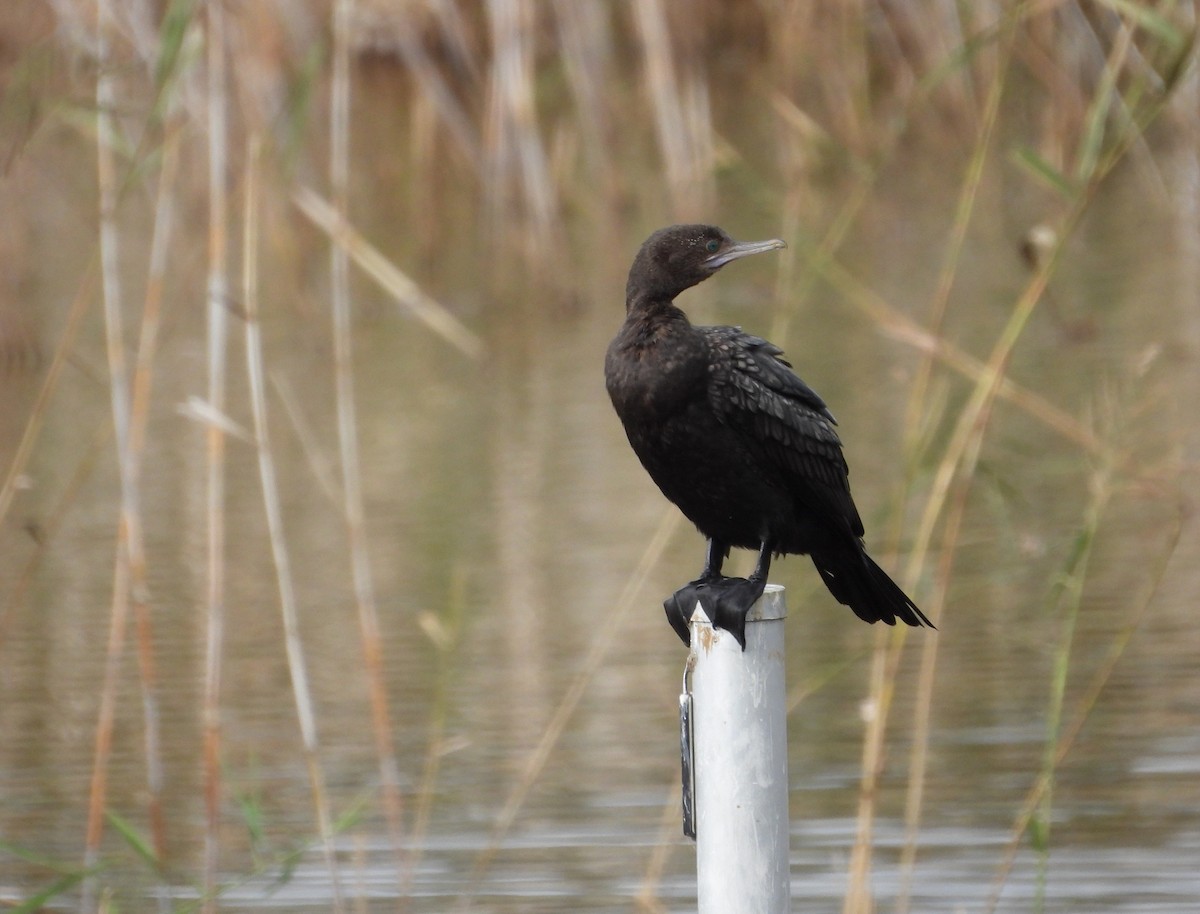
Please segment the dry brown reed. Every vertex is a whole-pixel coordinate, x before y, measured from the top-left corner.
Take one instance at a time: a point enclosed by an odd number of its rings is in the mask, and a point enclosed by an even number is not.
[[[125,457],[129,464],[128,476],[133,495],[135,523],[130,526],[129,551],[144,711],[148,794],[148,813],[153,851],[160,867],[169,859],[162,794],[167,774],[162,759],[158,696],[159,680],[155,650],[140,490],[153,378],[161,324],[161,315],[170,251],[176,227],[176,201],[181,123],[174,94],[164,96],[166,116],[147,270],[142,315],[130,387],[129,441]]]
[[[116,112],[117,102],[113,60],[110,55],[114,22],[109,3],[102,0],[96,6],[96,53],[98,68],[96,84],[97,165],[99,197],[100,274],[109,375],[109,389],[120,486],[120,510],[113,582],[110,624],[96,730],[83,863],[84,871],[94,869],[99,857],[107,803],[108,768],[113,740],[117,684],[123,657],[128,615],[131,605],[136,614],[143,647],[143,691],[146,722],[146,756],[151,778],[150,806],[157,848],[162,849],[164,839],[159,792],[161,773],[153,656],[150,648],[148,611],[145,583],[145,562],[134,465],[130,455],[131,400],[123,337],[122,300],[119,259],[118,197]],[[85,879],[80,906],[86,913],[96,908],[96,881]]]
[[[259,319],[258,294],[258,251],[261,137],[252,136],[245,154],[247,165],[243,222],[242,296],[245,312],[245,345],[251,405],[264,507],[279,593],[287,661],[315,810],[318,831],[332,890],[333,911],[344,911],[341,884],[334,843],[333,826],[320,751],[316,718],[299,626],[297,606],[268,421],[264,362]]]
[[[294,201],[302,213],[329,236],[334,246],[353,259],[355,263],[383,289],[431,330],[470,357],[477,358],[483,354],[484,345],[480,337],[441,304],[421,290],[418,284],[362,236],[349,222],[345,213],[339,213],[336,208],[309,188],[301,187],[294,192]]]
[[[205,823],[202,874],[203,914],[212,914],[216,910],[220,857],[221,810],[223,794],[221,772],[221,689],[223,666],[225,612],[225,430],[219,422],[205,424],[207,553],[205,657],[202,698]],[[206,290],[207,343],[207,407],[219,415],[225,413],[226,365],[229,296],[228,237],[228,147],[227,29],[223,2],[206,4],[206,68],[205,91],[208,215],[208,256]]]
[[[367,547],[355,403],[348,259],[345,247],[335,243],[330,248],[331,308],[338,435],[346,525],[354,592],[372,714],[372,723],[379,769],[384,812],[397,864],[397,877],[404,879],[403,800],[384,673],[384,662],[374,585]],[[346,224],[350,173],[350,23],[354,5],[352,0],[335,0],[333,11],[333,67],[331,93],[330,142],[330,183],[334,208],[339,224]]]
[[[667,12],[660,0],[635,0],[633,7],[638,35],[641,44],[646,87],[649,95],[667,184],[672,216],[678,221],[691,221],[710,211],[714,197],[713,178],[715,161],[707,86],[699,59],[680,62],[668,23]]]

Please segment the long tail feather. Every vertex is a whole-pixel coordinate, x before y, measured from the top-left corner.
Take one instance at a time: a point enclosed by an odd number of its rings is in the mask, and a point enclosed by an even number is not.
[[[839,602],[849,607],[859,618],[872,623],[880,621],[892,626],[898,620],[915,627],[936,628],[916,605],[856,542],[853,547],[838,551],[813,554],[812,560],[830,592]]]

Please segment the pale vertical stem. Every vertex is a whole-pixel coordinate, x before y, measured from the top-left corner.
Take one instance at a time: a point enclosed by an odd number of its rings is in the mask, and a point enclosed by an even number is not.
[[[607,11],[602,0],[553,0],[558,42],[562,48],[562,58],[579,116],[578,125],[583,137],[583,153],[589,167],[590,176],[598,183],[600,203],[610,204],[616,191],[612,144],[609,140],[612,120],[606,89],[608,73],[608,61],[614,57]]]
[[[149,405],[151,384],[159,331],[167,260],[175,225],[175,180],[178,173],[180,139],[184,124],[172,116],[167,121],[162,151],[162,164],[160,170],[143,312],[131,392],[132,399],[129,453],[135,477],[140,473]]]
[[[207,536],[206,653],[203,690],[205,831],[203,866],[203,911],[208,914],[217,908],[216,888],[219,853],[221,731],[219,710],[224,618],[225,535],[224,522],[224,433],[217,423],[206,424],[207,496],[206,500]],[[225,23],[223,0],[207,0],[207,113],[209,222],[208,229],[207,323],[208,403],[218,413],[224,412],[227,326],[227,241],[226,234],[228,206],[226,185],[227,157]]]
[[[162,802],[164,780],[157,696],[158,678],[153,643],[146,561],[140,511],[140,482],[154,360],[156,354],[167,259],[174,226],[174,185],[179,159],[179,125],[169,121],[164,139],[142,319],[130,393],[130,419],[127,457],[137,520],[130,527],[130,570],[144,708],[149,813],[152,842],[159,862],[165,862],[167,854],[166,831]],[[165,894],[160,896],[160,908],[167,904]]]
[[[489,0],[486,7],[493,48],[491,92],[491,115],[494,120],[496,162],[490,164],[496,186],[490,189],[499,197],[491,202],[492,218],[506,220],[511,235],[511,213],[505,213],[503,196],[510,181],[516,177],[522,189],[526,213],[532,222],[534,236],[523,240],[535,242],[541,250],[551,242],[556,202],[547,159],[538,131],[533,85],[533,57],[529,39],[533,33],[533,8],[524,0]]]
[[[262,492],[278,586],[287,660],[322,845],[333,892],[333,910],[343,911],[342,889],[336,858],[332,825],[320,753],[319,741],[299,623],[269,432],[258,305],[257,251],[258,247],[258,182],[261,142],[257,136],[248,142],[243,237],[243,302],[246,316],[245,333],[247,367]]]
[[[111,404],[115,434],[121,498],[108,642],[96,729],[85,841],[84,868],[89,869],[97,864],[103,831],[109,758],[111,751],[117,687],[124,647],[130,596],[129,549],[130,526],[136,522],[136,512],[131,505],[132,493],[128,455],[128,402],[124,352],[121,329],[118,231],[115,219],[117,204],[117,182],[114,156],[115,130],[113,115],[115,99],[109,41],[113,15],[107,0],[99,0],[96,9],[96,45],[98,74],[96,86],[97,120],[97,165],[102,297],[105,321]],[[81,894],[81,911],[91,912],[96,905],[94,880],[87,879]]]
[[[381,639],[365,530],[358,447],[352,355],[351,320],[347,254],[343,246],[331,243],[331,293],[338,428],[347,529],[356,602],[368,684],[386,819],[397,856],[398,875],[403,879],[402,819],[403,807],[383,670]],[[346,224],[349,176],[350,26],[354,0],[336,0],[333,11],[333,76],[331,94],[331,156],[330,173],[332,199],[339,223]]]
[[[688,206],[687,195],[695,185],[694,158],[685,118],[686,109],[675,71],[673,50],[665,12],[660,0],[634,0],[635,19],[641,42],[646,73],[645,78],[653,105],[660,150],[670,187],[671,203],[675,211],[686,211]]]
[[[441,762],[446,750],[445,732],[455,675],[451,662],[461,634],[462,609],[465,601],[465,575],[460,568],[456,568],[451,581],[451,588],[448,598],[449,620],[447,625],[441,618],[428,630],[436,636],[431,638],[438,653],[438,667],[436,686],[430,710],[425,756],[408,834],[408,844],[411,849],[405,860],[404,876],[399,891],[401,898],[410,895],[417,868],[421,861],[426,834],[431,817]]]

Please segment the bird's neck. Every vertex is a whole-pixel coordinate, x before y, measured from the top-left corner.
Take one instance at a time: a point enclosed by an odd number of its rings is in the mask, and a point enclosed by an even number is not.
[[[650,342],[671,334],[691,329],[691,324],[684,312],[676,306],[671,299],[656,297],[635,297],[627,299],[627,310],[624,331],[627,336],[633,336],[642,342]]]
[[[635,292],[627,294],[626,307],[627,319],[668,320],[687,319],[683,312],[674,304],[673,297],[662,295]]]

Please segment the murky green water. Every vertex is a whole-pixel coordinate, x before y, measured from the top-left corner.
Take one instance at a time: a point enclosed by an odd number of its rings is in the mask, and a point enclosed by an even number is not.
[[[630,911],[643,893],[671,912],[694,908],[693,852],[677,828],[676,698],[685,652],[661,616],[660,599],[699,570],[702,540],[679,523],[598,665],[587,665],[669,508],[637,465],[603,392],[602,352],[621,319],[624,270],[646,231],[669,217],[645,211],[617,229],[574,221],[566,257],[528,275],[485,247],[469,206],[448,190],[443,225],[417,238],[378,176],[412,187],[389,171],[387,122],[361,148],[353,214],[375,242],[486,338],[486,356],[468,360],[356,278],[355,377],[371,574],[383,624],[384,663],[410,843],[412,911],[447,912],[469,895],[476,911]],[[1116,469],[1085,583],[1066,685],[1064,722],[1071,723],[1115,645],[1133,633],[1056,774],[1047,861],[1022,837],[997,910],[1033,911],[1043,862],[1046,911],[1181,912],[1200,899],[1200,632],[1195,624],[1199,545],[1191,518],[1159,579],[1200,449],[1195,150],[1154,151],[1157,187],[1136,167],[1117,172],[1087,215],[1015,353],[1010,375],[1111,444]],[[903,889],[904,806],[921,640],[939,639],[926,783],[911,894],[914,912],[981,911],[1002,867],[1014,822],[1041,769],[1054,665],[1064,626],[1052,591],[1079,538],[1099,457],[1006,400],[996,405],[966,512],[939,633],[914,632],[899,669],[877,812],[872,886],[884,911]],[[80,863],[112,594],[117,496],[100,310],[92,306],[0,536],[0,899],[24,899],[56,877],[46,862]],[[263,277],[272,432],[327,783],[336,815],[359,809],[337,841],[342,891],[387,911],[401,889],[377,791],[379,777],[342,514],[323,246],[315,235],[274,225],[265,242],[299,246]],[[255,454],[249,444],[228,443],[228,561],[222,709],[224,789],[221,862],[224,910],[329,910],[332,888],[320,851],[288,672]],[[154,385],[143,488],[172,893],[195,899],[204,829],[201,702],[205,659],[206,522],[203,431],[177,407],[204,390],[200,220],[185,229]],[[788,257],[736,265],[688,298],[699,316],[775,335],[838,417],[871,544],[884,556],[904,475],[904,406],[920,355],[823,284],[793,312],[809,250],[850,188],[849,177],[818,185]],[[806,559],[777,562],[774,579],[788,587],[789,685],[806,696],[790,716],[793,909],[840,911],[854,831],[871,652],[878,636],[826,595]],[[89,150],[64,132],[56,161],[17,164],[30,239],[24,295],[44,361],[7,370],[0,384],[0,468],[11,464],[94,240]],[[840,257],[852,275],[919,322],[936,285],[963,162],[910,149],[884,172]],[[985,181],[951,298],[946,336],[983,359],[1029,275],[1016,250],[1046,203],[1017,170],[997,163]],[[146,768],[137,656],[131,630],[122,664],[108,806],[145,835]],[[712,218],[740,237],[778,233],[781,201],[737,172]],[[590,670],[582,695],[496,846],[492,832],[573,683]],[[150,898],[156,880],[110,825],[103,881]],[[962,377],[940,370],[931,393],[946,405],[926,434],[943,445],[968,389]],[[228,414],[249,427],[240,322],[234,321]],[[909,545],[934,466],[917,465],[901,541]],[[923,603],[935,586],[932,562],[914,590]],[[278,196],[284,224],[301,218]]]

